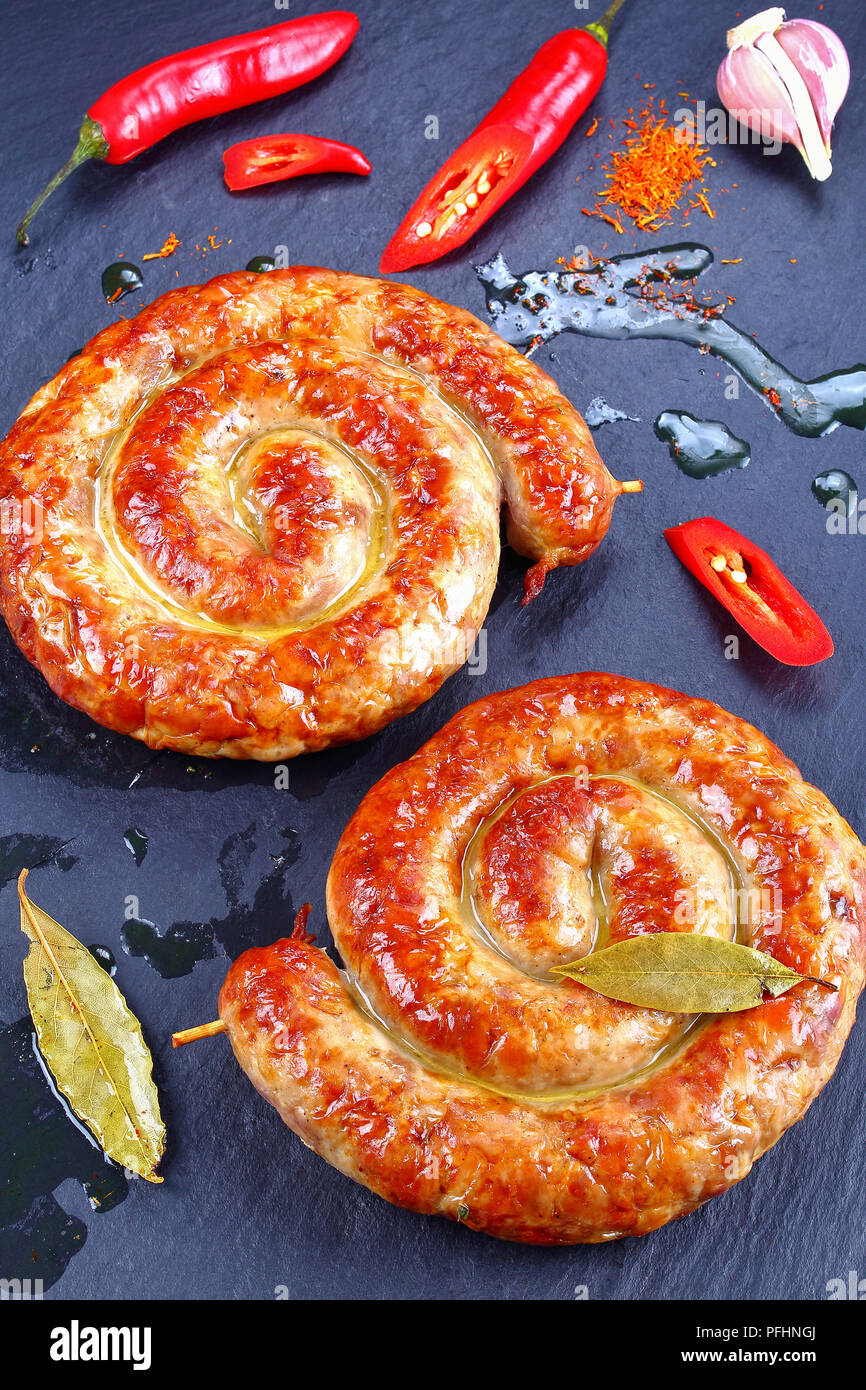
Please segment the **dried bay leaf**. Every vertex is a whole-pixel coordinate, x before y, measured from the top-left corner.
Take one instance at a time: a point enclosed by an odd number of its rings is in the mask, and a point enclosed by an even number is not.
[[[22,930],[32,943],[24,964],[25,983],[40,1050],[61,1092],[110,1158],[155,1184],[164,1181],[155,1171],[165,1147],[165,1132],[152,1073],[152,1060],[139,1023],[111,978],[81,943],[28,898],[24,886],[28,871],[24,869],[18,881]]]
[[[687,933],[655,933],[629,938],[568,964],[555,967],[554,972],[575,980],[606,997],[652,1009],[678,1013],[722,1013],[744,1010],[760,1004],[765,992],[777,997],[804,980],[835,990],[833,983],[798,974],[770,956],[746,946],[719,938]]]

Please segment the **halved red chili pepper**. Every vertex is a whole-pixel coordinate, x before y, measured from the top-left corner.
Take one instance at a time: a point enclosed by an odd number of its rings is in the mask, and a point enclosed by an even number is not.
[[[667,529],[664,534],[675,554],[690,571],[719,601],[753,639],[780,662],[795,666],[811,665],[824,660],[834,653],[832,637],[818,615],[781,572],[766,552],[744,536],[713,517],[701,517],[679,526]]]
[[[255,138],[237,143],[224,152],[225,180],[230,189],[239,190],[313,173],[340,172],[368,175],[372,166],[360,150],[343,142],[302,134],[286,133]]]
[[[475,130],[425,187],[386,247],[379,268],[384,273],[401,271],[436,259],[464,244],[490,217],[557,150],[598,91],[606,74],[608,27],[624,0],[614,0],[601,19],[583,29],[565,30],[548,40]]]
[[[174,131],[200,119],[215,116],[266,98],[286,93],[320,75],[343,55],[352,42],[360,25],[357,16],[349,12],[331,11],[288,21],[254,32],[237,35],[172,55],[143,67],[110,87],[91,107],[80,128],[78,144],[71,157],[34,202],[17,229],[17,240],[22,246],[28,243],[27,226],[44,201],[77,166],[93,157],[111,164],[124,164]]]

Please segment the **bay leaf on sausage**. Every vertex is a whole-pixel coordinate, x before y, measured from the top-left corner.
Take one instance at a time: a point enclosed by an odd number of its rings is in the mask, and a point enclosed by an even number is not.
[[[555,967],[553,972],[573,979],[608,998],[666,1012],[694,1014],[735,1012],[757,1006],[766,993],[777,997],[804,980],[835,990],[833,983],[801,975],[770,956],[745,945],[710,936],[677,932],[647,934],[626,939],[568,964]]]
[[[165,1132],[152,1073],[152,1058],[138,1022],[117,986],[86,947],[28,898],[24,885],[28,870],[24,870],[18,880],[22,930],[32,943],[24,964],[25,985],[40,1051],[61,1092],[110,1158],[155,1184],[164,1181],[155,1170],[165,1147]]]

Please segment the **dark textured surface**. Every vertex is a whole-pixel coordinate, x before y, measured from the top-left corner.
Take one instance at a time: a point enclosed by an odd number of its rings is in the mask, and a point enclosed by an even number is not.
[[[311,1155],[252,1091],[221,1038],[173,1054],[170,1031],[212,1017],[227,958],[286,932],[293,909],[308,898],[321,936],[326,869],[343,824],[371,784],[472,698],[533,677],[586,668],[608,669],[709,697],[760,726],[830,797],[863,837],[864,535],[831,536],[808,484],[818,472],[843,467],[866,489],[863,436],[845,428],[818,442],[792,436],[752,394],[725,400],[720,364],[674,344],[593,342],[569,336],[537,354],[580,408],[598,395],[640,421],[604,425],[596,438],[612,473],[645,478],[644,497],[620,500],[608,541],[581,570],[556,574],[531,609],[519,609],[523,563],[507,551],[487,629],[487,671],[458,673],[428,705],[367,743],[291,764],[288,789],[276,789],[270,766],[192,763],[101,730],[54,698],[2,631],[0,693],[0,1018],[11,1024],[26,1012],[13,878],[22,864],[49,861],[31,875],[32,894],[84,940],[107,944],[118,959],[117,978],[152,1043],[170,1136],[161,1188],[135,1181],[125,1202],[95,1217],[77,1180],[55,1189],[58,1207],[87,1232],[51,1294],[74,1297],[271,1297],[279,1285],[292,1296],[569,1298],[584,1284],[591,1298],[823,1298],[828,1280],[866,1269],[862,1175],[864,1030],[857,1027],[835,1077],[809,1114],[738,1188],[684,1221],[639,1242],[551,1252],[501,1245],[446,1223],[389,1208]],[[12,250],[17,212],[68,154],[80,113],[111,80],[162,53],[313,9],[301,0],[287,13],[256,0],[214,0],[204,9],[153,1],[146,7],[7,0],[0,256],[6,353],[1,429],[6,430],[33,391],[103,324],[177,283],[199,282],[285,245],[292,260],[369,274],[416,188],[472,127],[546,36],[589,15],[564,1],[413,5],[360,0],[361,34],[343,62],[309,89],[181,132],[125,168],[92,165],[77,172],[38,217],[29,251]],[[645,81],[675,109],[682,89],[715,105],[713,76],[734,11],[726,4],[632,1],[615,35],[595,140],[583,140],[586,119],[551,163],[462,252],[405,278],[444,299],[484,312],[472,265],[502,248],[514,270],[544,267],[579,244],[618,252],[692,237],[715,248],[718,262],[703,279],[738,298],[733,316],[790,368],[808,377],[863,360],[864,277],[862,273],[863,20],[857,0],[825,4],[820,16],[845,37],[856,74],[836,129],[834,177],[814,186],[793,150],[769,159],[753,148],[721,147],[709,181],[718,215],[656,236],[617,237],[579,212],[600,184],[588,171],[592,151],[607,145],[608,120],[641,103]],[[724,639],[735,627],[675,562],[661,529],[710,511],[765,545],[826,619],[838,644],[833,660],[809,671],[783,669],[742,636],[739,661],[725,660]],[[222,183],[221,149],[244,137],[283,129],[307,130],[358,143],[374,164],[370,179],[317,178],[232,197]],[[748,469],[699,483],[678,472],[651,424],[663,408],[724,421],[753,446]],[[137,264],[173,230],[184,244],[173,258],[145,263],[145,291],[110,310],[100,298],[100,271],[121,252]],[[38,1276],[50,1263],[10,1267],[28,1241],[0,1232],[0,1276]],[[149,838],[139,866],[123,837],[133,826]],[[439,115],[440,142],[424,140],[427,115]],[[21,1137],[5,1132],[0,1147],[7,1164]],[[818,18],[818,5],[804,2],[795,12]],[[153,927],[175,940],[155,946]]]

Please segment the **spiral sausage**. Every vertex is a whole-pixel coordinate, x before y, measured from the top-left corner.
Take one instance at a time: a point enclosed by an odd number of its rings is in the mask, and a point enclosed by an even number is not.
[[[585,423],[548,377],[471,316],[407,286],[315,269],[297,268],[261,275],[238,273],[167,294],[134,318],[104,330],[33,398],[0,449],[0,499],[6,520],[0,566],[0,606],[14,638],[60,696],[106,725],[158,746],[200,754],[277,759],[371,733],[428,698],[466,658],[487,612],[499,560],[499,504],[507,502],[510,542],[536,562],[527,579],[527,594],[536,593],[548,569],[586,559],[603,537],[619,490],[598,457]]]
[[[799,1118],[833,1072],[854,1018],[866,957],[866,853],[841,815],[760,732],[712,704],[612,675],[587,674],[544,680],[478,701],[369,792],[341,838],[328,879],[328,916],[347,975],[301,935],[246,953],[229,969],[219,1007],[238,1060],[254,1084],[302,1139],[335,1166],[391,1201],[425,1213],[441,1213],[496,1236],[536,1243],[592,1242],[646,1233],[731,1186]],[[663,929],[739,937],[802,973],[835,982],[838,993],[807,983],[745,1012],[696,1019],[615,1003],[570,980],[554,982],[549,967],[613,941]]]

